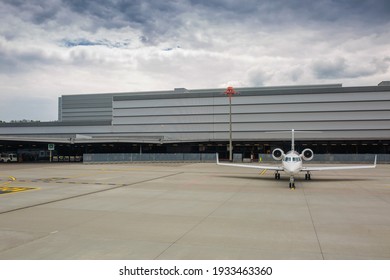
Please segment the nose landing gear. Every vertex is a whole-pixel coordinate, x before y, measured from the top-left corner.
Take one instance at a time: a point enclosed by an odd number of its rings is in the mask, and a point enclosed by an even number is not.
[[[295,181],[294,176],[290,176],[289,188],[295,190]],[[277,170],[274,175],[276,180],[279,180],[280,178],[280,174]]]
[[[289,188],[295,190],[295,181],[293,176],[290,176],[290,179]]]

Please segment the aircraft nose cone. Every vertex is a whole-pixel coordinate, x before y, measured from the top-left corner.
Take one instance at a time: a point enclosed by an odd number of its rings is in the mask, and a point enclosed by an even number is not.
[[[286,166],[285,168],[285,172],[291,175],[297,173],[298,169],[296,166]]]
[[[293,173],[293,168],[287,167],[286,170],[286,172],[290,174]]]

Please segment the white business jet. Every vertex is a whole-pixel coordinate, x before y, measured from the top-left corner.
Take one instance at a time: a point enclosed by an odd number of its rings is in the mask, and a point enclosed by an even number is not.
[[[219,165],[260,169],[275,170],[275,179],[280,179],[280,175],[279,171],[283,171],[290,176],[290,180],[289,185],[290,189],[295,189],[295,183],[294,176],[301,172],[306,172],[305,176],[305,180],[311,180],[311,171],[336,170],[360,169],[371,168],[375,168],[376,166],[377,156],[375,156],[374,165],[359,165],[337,166],[327,166],[319,167],[321,166],[311,167],[304,167],[302,160],[309,161],[313,159],[314,154],[312,150],[307,148],[303,150],[301,154],[295,151],[294,135],[294,130],[293,128],[292,133],[291,150],[285,154],[282,150],[278,148],[273,150],[272,156],[275,160],[282,161],[282,166],[255,165],[236,164],[226,163],[219,163],[218,152],[216,156],[218,166]]]

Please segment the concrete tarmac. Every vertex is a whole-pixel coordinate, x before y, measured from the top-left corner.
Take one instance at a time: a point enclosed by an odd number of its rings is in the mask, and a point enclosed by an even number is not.
[[[312,181],[304,181],[304,173],[296,179],[296,191],[288,188],[288,177],[283,174],[281,180],[275,180],[271,170],[261,174],[255,170],[220,166],[210,163],[151,163],[98,165],[58,164],[0,164],[0,259],[46,259],[132,259],[143,260],[166,259],[297,259],[301,260],[312,259],[390,259],[390,165],[378,165],[376,169],[312,172]]]

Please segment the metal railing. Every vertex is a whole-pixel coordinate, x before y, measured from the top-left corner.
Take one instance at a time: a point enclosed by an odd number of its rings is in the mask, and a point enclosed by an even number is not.
[[[124,162],[122,163],[131,162],[216,162],[216,155],[208,153],[146,153],[142,154],[136,153],[104,153],[100,154],[83,154],[83,163],[117,163]]]

